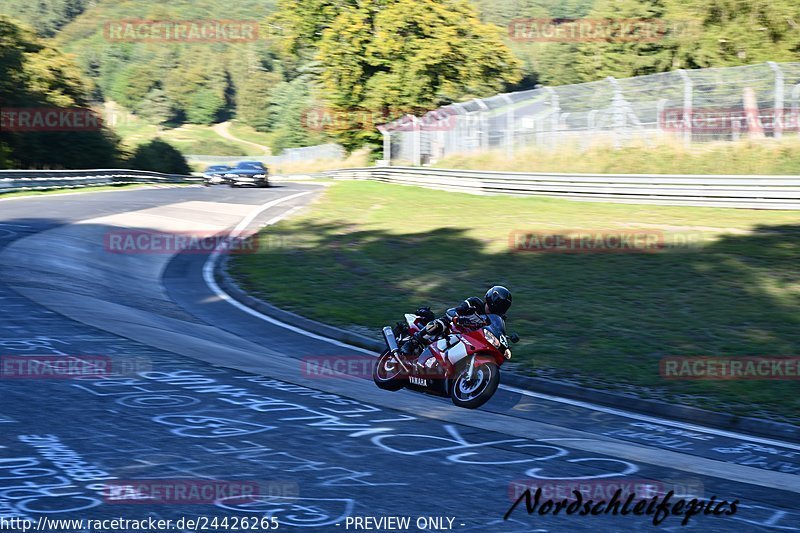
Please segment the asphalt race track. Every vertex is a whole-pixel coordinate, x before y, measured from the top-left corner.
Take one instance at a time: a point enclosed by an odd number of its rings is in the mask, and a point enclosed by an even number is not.
[[[203,276],[209,254],[119,254],[106,251],[106,235],[119,230],[217,231],[264,225],[309,203],[321,189],[318,185],[285,183],[270,190],[178,187],[0,200],[0,356],[18,359],[33,356],[95,356],[110,359],[114,373],[73,379],[8,378],[0,380],[0,518],[60,519],[277,517],[281,529],[354,530],[347,517],[411,517],[411,530],[500,531],[645,531],[654,528],[651,516],[528,515],[523,504],[506,520],[502,519],[523,481],[547,488],[577,485],[610,495],[617,484],[673,487],[678,497],[739,501],[738,511],[732,516],[696,515],[683,527],[679,516],[669,516],[656,528],[661,531],[800,531],[800,444],[731,433],[585,405],[504,388],[480,411],[461,410],[443,399],[406,392],[380,392],[369,379],[310,375],[303,358],[369,356],[364,352],[276,324],[232,304]],[[215,480],[250,483],[260,491],[254,501],[241,502],[231,495],[203,503],[109,499],[108,486],[123,480]]]

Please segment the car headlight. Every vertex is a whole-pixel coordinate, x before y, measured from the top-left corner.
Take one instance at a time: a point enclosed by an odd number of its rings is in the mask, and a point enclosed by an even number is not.
[[[235,174],[224,174],[224,177],[227,178],[234,178],[238,176]]]
[[[257,178],[265,178],[266,176],[266,174],[255,174],[254,177]]]
[[[484,332],[486,340],[492,344],[495,348],[500,348],[501,344],[499,340],[497,338],[490,330],[486,329],[485,328]]]

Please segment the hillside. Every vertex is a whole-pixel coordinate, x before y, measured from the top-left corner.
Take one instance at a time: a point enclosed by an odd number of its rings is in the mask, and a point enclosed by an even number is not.
[[[27,24],[33,28],[41,37],[52,37],[63,27],[81,14],[91,2],[91,0],[53,0],[34,2],[27,0],[3,0],[0,4],[0,15],[7,15]]]
[[[350,149],[381,143],[374,125],[408,113],[419,113],[455,101],[532,88],[538,84],[557,85],[598,80],[610,76],[622,78],[672,70],[800,60],[799,5],[793,0],[741,4],[718,0],[359,0],[240,0],[177,0],[169,3],[152,0],[2,0],[0,10],[31,25],[43,38],[53,36],[52,46],[71,54],[92,82],[89,95],[94,102],[116,102],[151,126],[173,128],[186,124],[209,125],[235,120],[269,135],[272,151],[336,140]],[[654,39],[574,38],[555,43],[509,33],[510,25],[529,19],[586,18],[609,26],[620,20],[651,20],[663,30]],[[252,38],[143,39],[128,32],[131,21],[158,21],[244,21]],[[308,112],[331,111],[333,126],[306,127]]]
[[[267,20],[277,11],[276,0],[244,0],[233,2],[218,0],[179,0],[167,3],[150,0],[52,0],[36,3],[19,0],[3,0],[0,10],[34,27],[41,36],[54,36],[54,45],[72,55],[94,83],[92,97],[99,102],[113,101],[131,111],[148,124],[172,127],[184,124],[212,124],[234,118],[259,130],[272,133],[274,150],[328,141],[329,137],[318,131],[306,131],[302,124],[303,114],[308,108],[324,105],[318,93],[316,74],[307,75],[303,59],[288,60],[270,33],[273,27]],[[140,20],[163,21],[221,20],[250,21],[258,24],[258,39],[245,42],[128,42],[114,39],[110,25]],[[484,21],[498,25],[504,34],[511,20],[533,16],[580,16],[589,11],[593,0],[475,0],[473,4]],[[513,90],[531,88],[537,81],[537,46],[508,40],[516,55],[523,59],[521,81],[507,87]]]

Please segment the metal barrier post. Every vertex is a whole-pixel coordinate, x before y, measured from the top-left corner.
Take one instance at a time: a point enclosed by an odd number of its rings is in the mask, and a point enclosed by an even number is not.
[[[383,145],[383,159],[386,165],[391,165],[391,133],[383,124],[377,127],[379,131],[382,135]]]
[[[684,145],[688,148],[692,142],[692,123],[693,101],[692,99],[693,83],[691,79],[688,75],[685,70],[681,69],[677,71],[683,80],[684,84],[683,121],[684,119]]]
[[[420,120],[416,117],[410,114],[410,118],[412,123],[412,164],[415,166],[421,166],[421,135]]]
[[[774,102],[773,119],[773,134],[774,138],[779,139],[782,137],[783,128],[784,100],[784,74],[780,67],[774,62],[768,62],[768,64],[772,70],[775,76]]]
[[[551,147],[554,148],[557,146],[558,142],[556,137],[559,129],[559,116],[560,110],[559,97],[555,90],[551,87],[543,87],[544,90],[547,91],[551,98],[551,106],[552,110],[551,123],[551,129],[552,133],[551,140]]]
[[[501,95],[508,103],[509,107],[506,113],[506,129],[504,138],[504,142],[506,146],[506,153],[507,157],[512,158],[514,153],[514,143],[515,121],[515,115],[513,106],[514,102],[506,93]]]

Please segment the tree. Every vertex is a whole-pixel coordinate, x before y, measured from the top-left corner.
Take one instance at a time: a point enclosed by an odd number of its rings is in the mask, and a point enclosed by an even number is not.
[[[134,110],[135,113],[150,123],[160,126],[169,121],[174,117],[175,113],[174,104],[162,89],[157,87],[152,89],[141,101]]]
[[[156,73],[156,69],[152,65],[137,63],[131,63],[123,66],[113,75],[112,81],[107,91],[109,97],[124,106],[133,110],[137,109],[148,94],[159,87],[160,83]]]
[[[282,81],[281,76],[276,73],[258,71],[250,74],[243,82],[236,92],[236,105],[237,117],[247,124],[261,131],[267,131],[270,126],[270,114],[269,103],[275,89]]]
[[[576,74],[575,79],[582,81],[593,81],[609,76],[624,78],[651,74],[671,70],[677,44],[673,21],[665,0],[598,0],[588,17],[603,24],[613,25],[618,22],[641,21],[651,32],[632,35],[623,33],[613,34],[606,42],[581,42],[571,50],[572,61],[569,62]]]
[[[800,50],[800,4],[793,0],[669,0],[669,10],[673,18],[691,22],[689,29],[679,38],[675,60],[674,68],[698,68],[742,65],[768,61],[797,61]]]
[[[193,60],[175,69],[164,78],[164,90],[177,109],[183,112],[189,122],[199,124],[210,124],[215,122],[221,112],[225,109],[227,102],[226,94],[228,83],[227,75],[219,57],[206,51],[192,53]]]
[[[45,37],[51,37],[56,34],[58,30],[82,13],[88,3],[88,0],[41,0],[32,2],[28,0],[4,0],[0,4],[0,14],[11,16],[33,26],[39,35]]]
[[[554,85],[598,80],[608,76],[622,78],[664,72],[682,68],[686,69],[743,65],[771,61],[796,61],[800,52],[800,33],[797,29],[800,18],[800,5],[791,0],[597,0],[587,18],[598,20],[642,19],[650,21],[662,33],[650,39],[610,39],[604,42],[549,43],[541,45],[539,57],[532,61],[543,82]]]
[[[474,8],[464,0],[381,0],[330,2],[326,0],[281,0],[275,22],[283,30],[283,48],[299,54],[312,47],[321,66],[320,78],[327,103],[335,110],[353,111],[354,128],[343,132],[334,132],[347,149],[353,149],[365,142],[378,143],[378,136],[371,121],[359,124],[359,116],[389,115],[393,116],[424,111],[455,100],[493,94],[520,78],[519,63],[503,42],[501,28],[480,21]]]
[[[131,168],[139,170],[145,170],[170,174],[177,174],[186,175],[190,174],[191,170],[182,154],[174,147],[168,143],[160,139],[154,139],[151,141],[137,147],[129,162]]]
[[[292,81],[279,84],[270,97],[268,104],[268,114],[267,129],[273,133],[273,140],[271,147],[276,154],[286,148],[300,147],[320,144],[329,140],[320,129],[308,124],[309,112],[313,113],[316,103],[311,94],[310,81],[309,76],[303,76]]]
[[[6,106],[17,105],[29,97],[26,88],[29,82],[27,73],[25,69],[28,59],[33,55],[45,49],[36,39],[32,31],[17,24],[5,17],[0,16],[0,95],[2,104]]]
[[[92,85],[81,76],[79,67],[69,58],[56,49],[44,44],[30,31],[0,16],[0,100],[5,108],[28,108],[21,111],[38,114],[42,108],[61,108],[65,114],[81,109],[88,112],[88,96]],[[122,156],[119,139],[110,131],[101,127],[76,128],[71,131],[21,131],[11,127],[0,130],[0,165],[27,168],[99,168],[116,165]]]

